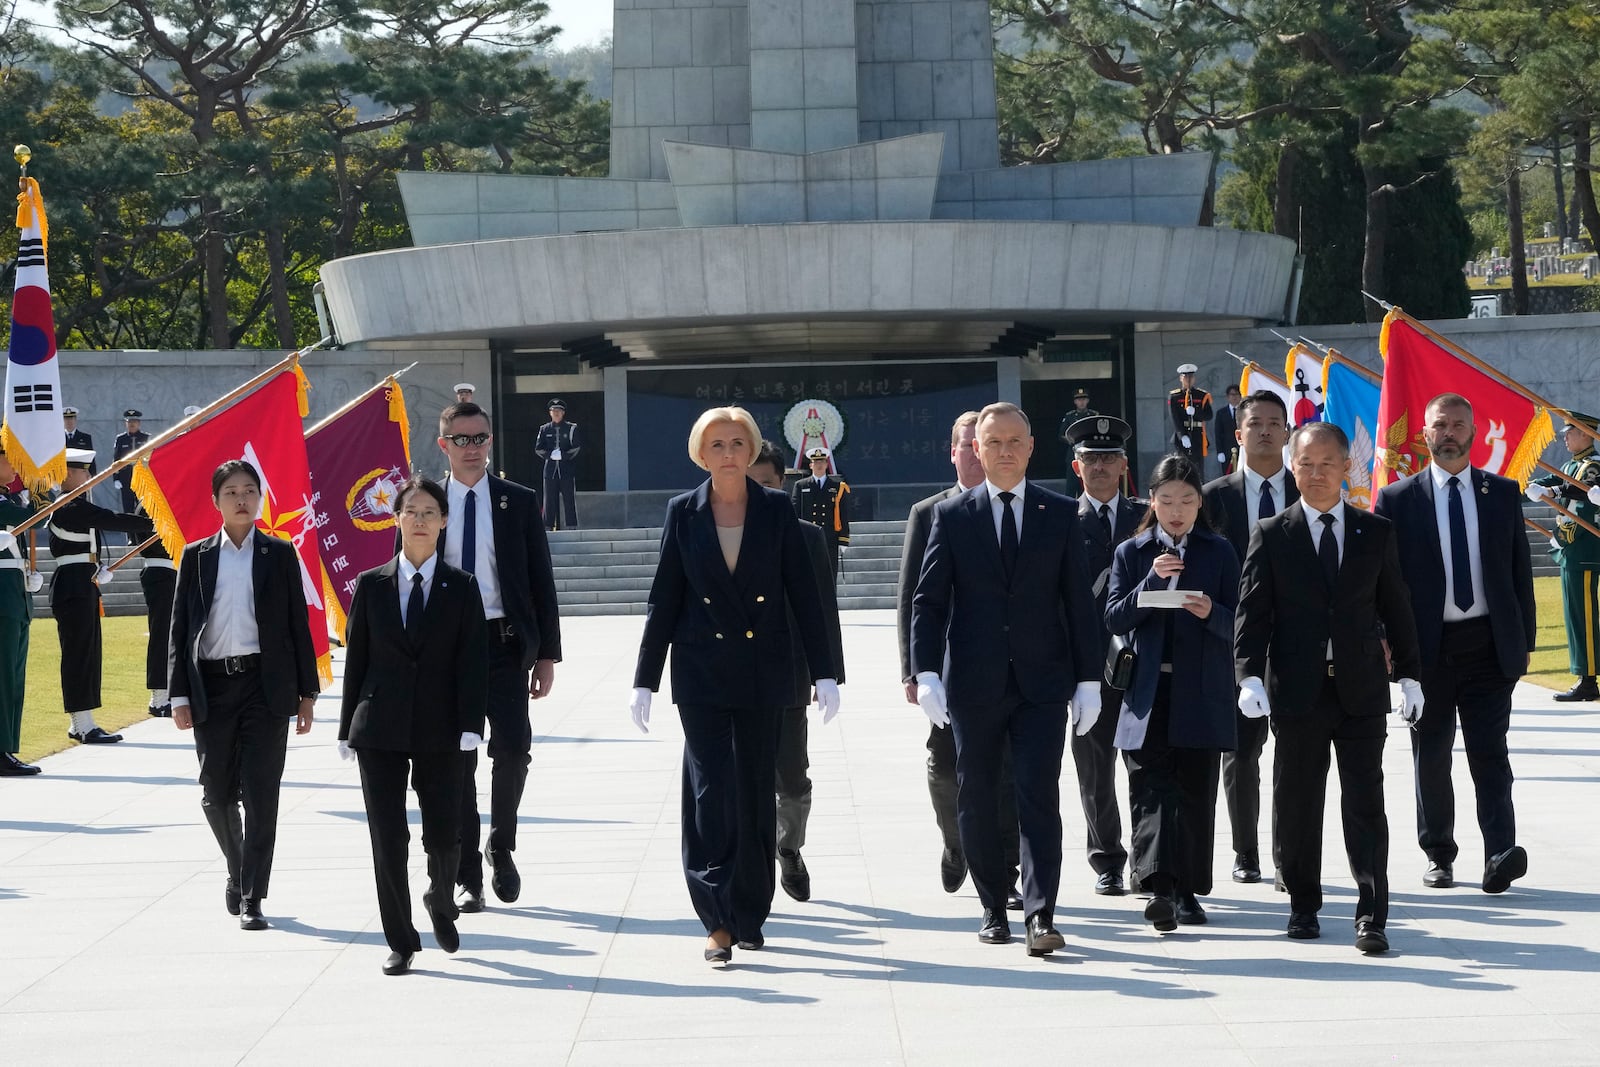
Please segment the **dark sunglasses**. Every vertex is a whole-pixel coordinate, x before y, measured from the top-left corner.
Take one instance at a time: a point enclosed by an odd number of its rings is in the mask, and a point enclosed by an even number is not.
[[[480,433],[472,435],[463,434],[445,435],[443,439],[460,448],[472,446],[482,446],[490,440],[492,434],[486,433]]]

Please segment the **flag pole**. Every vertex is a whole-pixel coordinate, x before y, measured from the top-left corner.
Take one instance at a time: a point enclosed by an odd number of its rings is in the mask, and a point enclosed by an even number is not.
[[[1554,538],[1554,533],[1536,521],[1530,518],[1524,517],[1524,522],[1526,526],[1549,538]]]
[[[14,528],[13,532],[18,533],[36,526],[54,512],[90,490],[117,472],[133,465],[158,448],[205,421],[271,378],[296,366],[302,357],[334,341],[329,335],[306,347],[298,350],[192,415],[183,419],[165,431],[151,438],[145,445],[123,456],[73,490],[64,492],[54,501]]]
[[[1364,366],[1345,356],[1336,349],[1328,348],[1324,350],[1327,354],[1326,358],[1330,358],[1340,364],[1361,375],[1374,384],[1382,384],[1382,375]]]
[[[309,428],[304,435],[309,438],[357,406],[378,389],[394,384],[400,376],[417,366],[419,362],[415,362],[388,375]]]
[[[114,572],[124,564],[159,540],[159,533],[153,535],[118,559],[114,562],[108,565],[107,569]]]
[[[1553,499],[1547,499],[1545,503],[1560,514],[1565,516],[1597,537],[1600,537],[1600,530],[1582,518]]]

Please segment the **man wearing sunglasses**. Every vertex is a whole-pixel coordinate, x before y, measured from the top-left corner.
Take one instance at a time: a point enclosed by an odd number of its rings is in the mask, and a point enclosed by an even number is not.
[[[489,415],[473,402],[447,406],[440,415],[438,444],[450,464],[446,483],[451,521],[441,534],[441,554],[446,562],[477,577],[489,631],[488,753],[491,761],[490,827],[486,853],[493,871],[492,886],[498,899],[511,904],[520,896],[521,880],[514,861],[518,812],[531,759],[529,700],[547,696],[553,683],[554,664],[561,659],[559,617],[548,543],[537,496],[531,489],[487,473],[487,465],[493,438]],[[477,848],[482,834],[476,787],[477,752],[465,758],[457,903],[463,913],[483,910],[483,857]]]

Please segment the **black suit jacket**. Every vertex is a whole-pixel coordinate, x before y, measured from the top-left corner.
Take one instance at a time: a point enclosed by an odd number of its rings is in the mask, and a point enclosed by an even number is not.
[[[346,657],[339,735],[355,748],[417,753],[458,752],[461,732],[483,734],[487,707],[488,633],[476,578],[438,559],[423,617],[423,636],[416,646],[408,638],[400,605],[398,558],[358,576],[346,632]]]
[[[1237,556],[1242,561],[1249,545],[1252,520],[1248,510],[1244,469],[1241,462],[1240,469],[1205,484],[1202,493],[1207,519],[1215,530],[1221,533],[1233,547]],[[1292,474],[1284,470],[1284,499],[1275,501],[1276,511],[1281,512],[1299,501],[1300,495]]]
[[[489,474],[473,488],[487,487],[493,529],[498,582],[504,610],[523,639],[523,670],[531,669],[538,659],[562,660],[559,612],[549,548],[538,496],[530,488]],[[450,536],[460,536],[464,527],[459,516],[441,534],[440,551]]]
[[[256,618],[261,648],[261,674],[263,691],[269,708],[282,715],[295,715],[300,697],[318,695],[320,687],[297,554],[291,543],[253,529],[252,570]],[[169,696],[188,698],[194,723],[204,722],[207,714],[206,692],[199,667],[198,644],[210,611],[218,573],[219,533],[188,544],[182,556],[174,598],[168,656]]]
[[[911,654],[913,673],[941,671],[951,707],[981,707],[998,702],[1006,691],[1008,663],[1013,663],[1023,698],[1034,704],[1065,704],[1077,683],[1100,679],[1100,625],[1090,588],[1075,501],[1028,481],[1023,498],[1018,554],[1012,581],[1005,580],[988,488],[983,485],[936,505],[931,533],[913,600]]]
[[[1467,491],[1475,493],[1482,576],[1498,663],[1503,676],[1517,679],[1525,673],[1528,655],[1535,645],[1537,624],[1530,549],[1524,529],[1521,509],[1522,493],[1514,481],[1472,467]],[[1445,574],[1435,510],[1435,488],[1429,469],[1380,489],[1373,511],[1395,523],[1401,564],[1410,591],[1423,670],[1432,670],[1438,659],[1442,635],[1445,589]]]
[[[1331,637],[1337,694],[1346,714],[1385,715],[1389,702],[1382,638],[1387,634],[1396,678],[1420,679],[1420,662],[1409,594],[1401,572],[1394,526],[1386,519],[1346,505],[1344,511],[1346,526],[1343,556],[1334,590],[1327,589],[1305,509],[1296,505],[1261,522],[1254,528],[1243,564],[1235,631],[1235,678],[1263,677],[1274,716],[1310,714],[1326,676],[1327,645]]]
[[[658,690],[668,651],[672,649],[672,699],[680,705],[777,709],[787,707],[799,684],[790,655],[790,608],[796,621],[812,680],[838,677],[814,567],[788,496],[747,479],[748,502],[736,569],[730,574],[722,555],[709,498],[710,480],[668,502],[657,569],[650,593],[633,686]]]
[[[957,485],[923,499],[912,506],[907,520],[898,579],[897,600],[897,626],[902,682],[910,682],[914,676],[911,666],[911,624],[913,599],[933,521],[933,509],[938,503],[960,494],[963,490]]]
[[[1101,619],[1100,654],[1102,658],[1107,654],[1112,631],[1103,624],[1111,582],[1113,557],[1118,546],[1131,537],[1148,509],[1148,502],[1119,495],[1113,512],[1112,532],[1109,541],[1098,517],[1098,504],[1086,493],[1078,498],[1078,524],[1084,547],[1086,565],[1094,597],[1097,618]]]

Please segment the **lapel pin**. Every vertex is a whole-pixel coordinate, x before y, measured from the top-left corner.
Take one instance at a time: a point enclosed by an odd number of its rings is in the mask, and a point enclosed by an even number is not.
[[[499,501],[499,506],[502,510],[507,509],[508,505],[506,497],[502,495]]]

